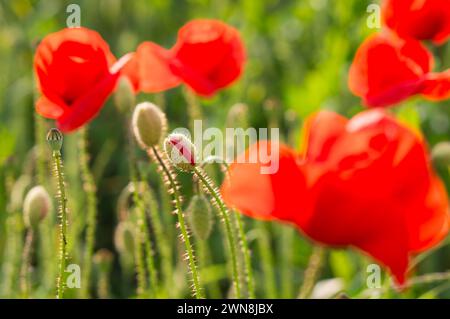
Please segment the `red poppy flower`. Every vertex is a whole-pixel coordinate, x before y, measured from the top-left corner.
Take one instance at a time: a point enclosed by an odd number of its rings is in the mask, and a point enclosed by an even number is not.
[[[67,28],[58,32],[50,34],[43,39],[37,48],[34,60],[34,68],[37,76],[39,89],[42,95],[36,103],[36,111],[43,116],[57,121],[58,126],[62,131],[69,132],[78,128],[93,119],[98,113],[108,97],[114,89],[119,76],[119,72],[130,56],[126,56],[117,62],[106,43],[97,32],[84,28]]]
[[[382,17],[386,26],[397,33],[400,37],[407,38],[413,38],[419,40],[431,40],[438,44],[445,42],[450,36],[450,0],[387,0],[383,2],[382,13]]]
[[[433,58],[430,52],[418,41],[413,39],[405,40],[386,34],[377,33],[367,38],[359,48],[350,69],[348,82],[350,90],[356,95],[361,97],[365,105],[372,107],[383,107],[398,103],[414,95],[419,94],[430,100],[443,100],[450,97],[450,75],[448,71],[440,73],[432,73]]]
[[[387,115],[380,108],[363,112],[349,120],[330,112],[320,112],[309,120],[306,127],[307,133],[306,149],[299,154],[280,144],[279,171],[270,175],[261,174],[262,163],[245,163],[241,158],[231,165],[229,174],[221,187],[221,192],[226,203],[255,218],[280,220],[294,224],[309,237],[323,244],[339,247],[352,246],[362,250],[387,267],[399,283],[403,285],[410,255],[430,248],[443,239],[449,230],[450,220],[447,194],[442,183],[432,171],[422,138]],[[244,156],[259,154],[262,148],[267,148],[269,142],[260,142],[250,148]]]
[[[245,50],[238,31],[234,28],[222,22],[216,20],[201,19],[190,21],[179,30],[176,44],[169,50],[163,48],[152,42],[144,42],[138,48],[133,62],[126,68],[125,72],[133,82],[136,90],[152,93],[166,90],[182,83],[187,85],[198,94],[204,96],[210,96],[234,82],[241,75],[245,59]]]

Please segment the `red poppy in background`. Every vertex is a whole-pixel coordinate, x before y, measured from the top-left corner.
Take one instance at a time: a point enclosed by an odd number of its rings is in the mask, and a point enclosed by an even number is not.
[[[349,72],[348,84],[352,93],[362,98],[365,105],[371,107],[383,107],[398,103],[418,93],[427,99],[435,101],[448,99],[450,95],[450,71],[435,73],[431,72],[433,67],[433,58],[431,54],[419,41],[412,39],[405,40],[388,34],[377,33],[371,36],[364,41],[357,51]]]
[[[431,40],[437,44],[443,44],[450,36],[450,0],[384,0],[382,10],[382,16],[384,24],[403,38],[412,38],[418,40]]]
[[[179,30],[176,44],[169,51],[152,42],[143,42],[138,48],[132,62],[126,67],[125,72],[134,84],[135,89],[150,93],[163,91],[184,83],[199,95],[206,96],[211,96],[221,89],[225,88],[238,79],[242,72],[245,59],[245,50],[238,31],[234,28],[218,20],[199,19],[190,21]]]
[[[231,165],[229,173],[220,190],[226,203],[245,214],[257,218],[283,221],[295,224],[301,231],[314,240],[323,244],[337,247],[352,246],[362,250],[387,267],[400,285],[404,283],[410,256],[430,248],[442,240],[448,232],[450,221],[447,193],[442,183],[432,170],[424,143],[421,137],[389,116],[381,108],[363,112],[348,120],[332,112],[321,112],[309,119],[306,128],[307,134],[305,151],[298,153],[280,144],[279,170],[270,176],[261,174],[262,163],[244,163],[239,159]],[[251,147],[244,156],[259,154],[261,148],[267,148],[270,142],[263,141]]]
[[[55,119],[59,128],[65,132],[73,131],[91,120],[96,116],[115,87],[120,74],[120,70],[129,58],[129,55],[117,61],[110,51],[108,45],[97,32],[84,28],[67,28],[57,32],[53,33],[45,37],[37,48],[34,60],[34,67],[37,77],[39,90],[42,95],[36,103],[36,111],[44,117]]]

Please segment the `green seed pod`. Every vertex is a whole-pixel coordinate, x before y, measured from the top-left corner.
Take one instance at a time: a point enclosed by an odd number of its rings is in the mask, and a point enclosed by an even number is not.
[[[164,113],[155,105],[149,102],[144,102],[137,105],[134,111],[132,119],[132,128],[137,141],[142,149],[148,149],[159,144],[161,139],[166,133],[166,118]]]
[[[49,145],[53,152],[58,152],[61,150],[63,142],[63,136],[61,132],[56,128],[51,128],[47,134],[47,141]]]
[[[119,223],[116,229],[114,239],[115,246],[118,252],[124,254],[134,254],[135,244],[135,229],[130,222],[125,221]]]
[[[187,209],[188,219],[189,225],[193,232],[194,236],[201,240],[206,240],[210,235],[212,230],[213,222],[213,218],[210,205],[207,199],[202,195],[194,195],[191,200]]]
[[[185,135],[177,133],[173,133],[168,136],[165,140],[164,145],[164,149],[168,157],[174,166],[184,171],[191,171],[195,168],[197,164],[196,157],[196,150],[194,145]]]
[[[93,260],[101,272],[109,272],[114,255],[108,250],[106,249],[101,249],[97,251],[93,257]]]
[[[128,78],[124,76],[122,76],[119,81],[116,91],[113,96],[115,105],[116,105],[120,112],[124,112],[125,113],[131,111],[135,105],[135,99],[136,101],[135,95],[132,84]]]
[[[443,167],[450,166],[450,142],[444,141],[446,142],[440,142],[438,143],[433,147],[431,155],[433,163],[438,167],[442,166]]]
[[[27,228],[35,229],[39,225],[40,221],[46,217],[50,211],[52,207],[51,200],[49,195],[45,189],[41,186],[35,186],[28,192],[25,198],[24,203],[24,222]]]

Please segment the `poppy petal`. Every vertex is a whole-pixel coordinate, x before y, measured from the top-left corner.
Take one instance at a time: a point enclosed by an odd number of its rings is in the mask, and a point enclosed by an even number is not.
[[[295,216],[301,212],[301,207],[304,207],[308,199],[305,195],[305,182],[302,173],[297,164],[296,154],[290,149],[285,146],[276,144],[266,141],[261,141],[252,146],[233,163],[230,167],[229,173],[221,187],[221,193],[225,201],[229,206],[234,207],[246,215],[260,219],[267,220],[277,219],[284,221],[295,221]],[[276,147],[279,152],[278,170],[272,174],[263,174],[261,168],[267,165],[262,163],[259,155],[261,151],[266,152]],[[257,162],[249,163],[249,158],[258,158]]]

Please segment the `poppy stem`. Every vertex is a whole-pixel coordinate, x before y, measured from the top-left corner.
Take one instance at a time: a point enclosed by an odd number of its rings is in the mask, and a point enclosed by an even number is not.
[[[62,299],[64,296],[65,285],[64,276],[65,266],[67,255],[67,201],[63,168],[63,163],[61,153],[58,149],[52,153],[54,169],[53,170],[54,175],[57,181],[57,186],[58,190],[57,195],[58,206],[59,232],[59,248],[58,263],[57,288],[57,299]]]
[[[147,287],[146,274],[144,256],[144,251],[142,243],[142,232],[139,225],[134,225],[136,230],[136,234],[135,239],[136,237],[135,254],[136,263],[137,285],[137,294],[138,298],[144,298]],[[139,210],[136,207],[135,210]]]
[[[133,185],[132,190],[133,199],[136,206],[137,220],[138,228],[137,226],[138,250],[141,252],[136,256],[140,264],[143,264],[139,258],[144,258],[144,254],[141,250],[143,244],[145,251],[145,262],[149,278],[150,292],[152,296],[156,296],[158,283],[157,273],[155,267],[154,254],[150,238],[146,216],[146,208],[142,197],[145,190],[139,192],[140,186],[138,172],[135,165],[136,161],[134,154],[135,143],[131,127],[127,131],[128,144],[129,172],[132,185]],[[137,277],[145,280],[145,270],[138,268],[140,275]],[[142,286],[137,289],[139,290],[146,290]]]
[[[86,194],[87,217],[86,224],[86,248],[84,258],[82,293],[82,298],[89,298],[90,294],[90,284],[92,268],[92,258],[94,250],[95,242],[97,211],[96,186],[91,172],[89,166],[89,156],[87,146],[87,128],[82,128],[80,132],[78,143],[81,174],[81,176],[83,183],[83,189]]]
[[[273,299],[277,298],[277,288],[274,262],[273,249],[271,245],[270,231],[269,227],[270,225],[264,222],[258,222],[258,249],[261,260],[262,271],[264,275],[265,279],[264,283],[265,292],[268,298]]]
[[[181,233],[181,237],[185,244],[186,251],[193,282],[193,292],[197,299],[201,299],[204,298],[203,292],[200,286],[199,276],[197,270],[193,248],[190,242],[184,216],[181,205],[181,196],[179,192],[179,187],[176,182],[175,175],[171,169],[171,166],[160,156],[158,147],[153,145],[148,152],[149,156],[157,162],[160,170],[165,176],[165,184],[168,188],[174,200],[175,212],[178,218],[178,223]]]
[[[167,293],[169,293],[172,287],[171,280],[173,278],[172,273],[172,259],[171,255],[170,246],[167,241],[165,235],[164,231],[164,227],[161,221],[161,217],[158,213],[158,206],[155,200],[154,193],[150,186],[146,182],[142,185],[144,185],[144,189],[142,195],[144,203],[148,209],[148,217],[150,220],[154,231],[155,241],[155,247],[158,247],[161,258],[161,266],[166,286]]]
[[[255,298],[255,288],[254,279],[251,261],[251,257],[250,252],[248,246],[248,242],[245,233],[244,227],[244,223],[239,213],[235,213],[236,222],[238,231],[238,235],[242,251],[244,258],[244,267],[246,274],[246,280],[248,292],[248,296],[251,300]]]
[[[22,264],[20,274],[20,283],[22,298],[27,299],[29,298],[30,286],[30,263],[34,233],[30,227],[27,231],[25,242],[23,250],[22,260]]]
[[[8,244],[5,248],[3,258],[4,262],[2,266],[3,279],[2,286],[2,295],[14,297],[17,291],[14,287],[19,275],[19,270],[22,257],[20,253],[23,247],[23,221],[22,215],[18,213],[18,211],[8,208],[5,226],[6,226],[5,232]]]
[[[312,253],[309,259],[308,265],[304,273],[303,281],[298,297],[300,299],[305,299],[309,298],[314,287],[314,285],[319,275],[323,262],[324,257],[325,255],[325,251],[324,247],[316,245],[313,249]]]
[[[210,179],[203,171],[196,166],[193,171],[197,176],[202,183],[204,187],[206,192],[212,196],[220,213],[220,216],[225,225],[225,230],[228,242],[231,258],[233,279],[236,297],[237,298],[242,298],[241,293],[240,285],[238,268],[236,247],[234,234],[232,230],[228,211],[223,201],[219,192]]]

